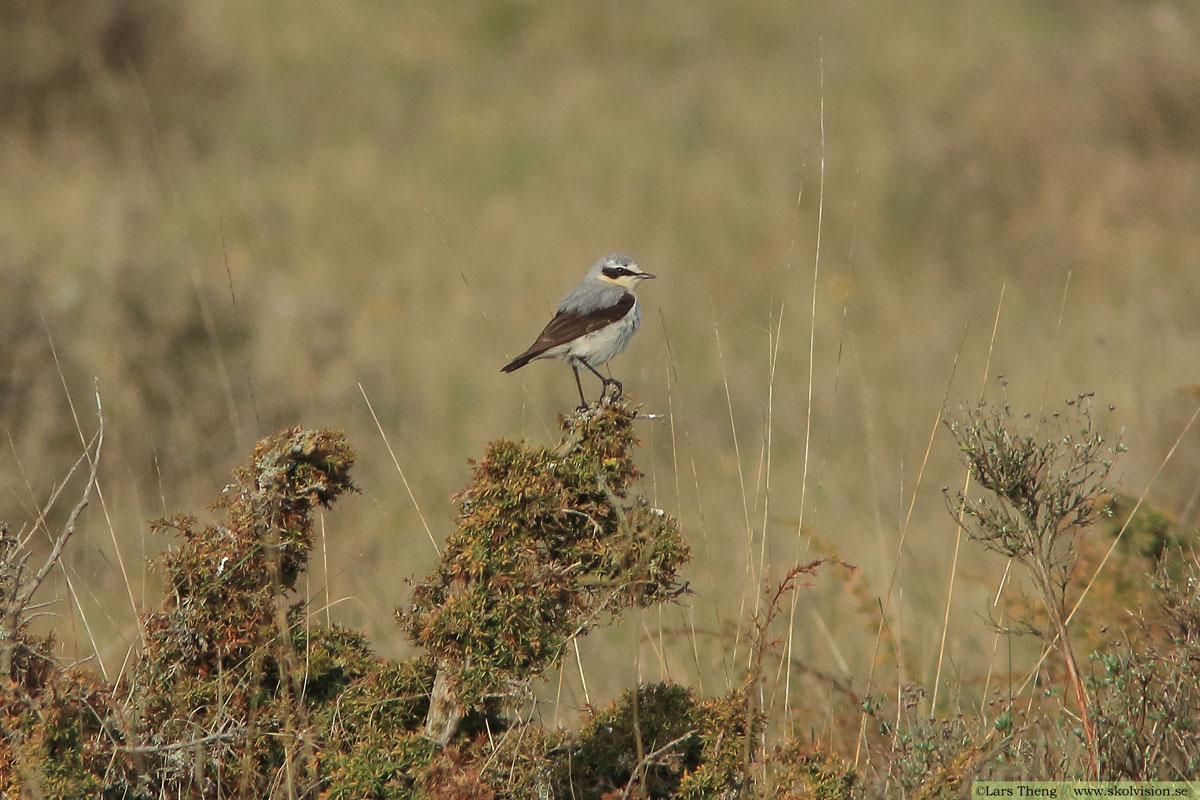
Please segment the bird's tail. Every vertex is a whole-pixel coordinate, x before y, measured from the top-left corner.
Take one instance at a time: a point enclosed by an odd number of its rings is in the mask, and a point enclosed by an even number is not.
[[[539,355],[540,353],[531,349],[520,355],[501,368],[501,372],[508,373],[512,372],[524,366]]]

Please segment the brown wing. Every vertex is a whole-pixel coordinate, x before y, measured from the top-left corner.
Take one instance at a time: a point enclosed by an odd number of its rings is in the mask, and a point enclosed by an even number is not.
[[[523,366],[552,348],[569,342],[619,320],[629,313],[635,302],[634,294],[626,292],[616,304],[583,314],[575,311],[560,311],[546,326],[529,349],[503,367],[501,372],[511,372]]]

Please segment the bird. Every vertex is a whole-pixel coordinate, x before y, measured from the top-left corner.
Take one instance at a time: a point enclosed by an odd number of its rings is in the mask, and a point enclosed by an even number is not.
[[[621,382],[601,374],[596,368],[623,351],[641,325],[641,311],[633,291],[638,282],[657,277],[642,269],[630,255],[618,252],[605,255],[591,266],[582,280],[562,297],[555,315],[528,349],[501,368],[501,372],[510,373],[537,359],[553,358],[567,361],[574,373],[582,408],[588,406],[582,387],[578,367],[584,366],[603,382],[601,398],[607,395],[609,386],[615,386],[618,398],[623,390]]]

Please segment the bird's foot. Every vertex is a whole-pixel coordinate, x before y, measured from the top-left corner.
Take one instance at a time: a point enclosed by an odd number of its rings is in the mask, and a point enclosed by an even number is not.
[[[604,380],[602,391],[601,402],[612,402],[621,397],[623,392],[623,386],[621,382],[615,379],[609,378]],[[610,393],[610,387],[614,387],[615,391]]]

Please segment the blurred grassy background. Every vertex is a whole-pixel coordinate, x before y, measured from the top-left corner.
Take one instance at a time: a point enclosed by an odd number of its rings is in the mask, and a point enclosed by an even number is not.
[[[28,524],[80,452],[67,391],[89,432],[94,376],[109,418],[102,491],[67,559],[80,606],[110,676],[138,639],[134,610],[154,606],[158,582],[145,559],[170,543],[149,537],[147,519],[208,504],[258,437],[292,423],[346,428],[361,457],[354,474],[364,493],[329,516],[308,589],[321,615],[365,628],[383,654],[407,652],[391,614],[435,553],[357,386],[369,395],[435,537],[453,526],[450,499],[491,437],[553,438],[555,413],[572,407],[575,389],[566,366],[540,363],[508,377],[497,368],[527,345],[567,289],[600,254],[622,248],[661,278],[641,289],[646,324],[613,372],[659,421],[645,423],[643,466],[654,502],[680,517],[696,553],[688,574],[697,593],[683,606],[581,642],[590,699],[610,698],[638,672],[719,689],[731,680],[732,626],[747,623],[765,571],[776,578],[799,557],[833,552],[862,569],[853,581],[836,575],[805,593],[795,617],[797,659],[862,686],[874,644],[877,610],[859,602],[886,594],[902,530],[943,397],[951,411],[981,393],[996,309],[1000,318],[988,373],[1008,376],[1013,404],[1029,411],[1093,390],[1132,450],[1121,462],[1123,490],[1141,493],[1195,408],[1200,316],[1200,5],[1184,2],[911,3],[758,1],[738,4],[316,3],[9,2],[0,7],[0,417],[9,441],[0,468],[8,492],[0,518]],[[939,489],[963,482],[952,440],[939,429],[915,499],[891,608],[902,679],[932,682],[956,534]],[[947,650],[956,685],[967,688],[986,671],[994,637],[981,618],[1005,565],[964,546]],[[1200,451],[1193,435],[1153,485],[1151,500],[1190,526],[1196,521]],[[93,651],[79,613],[64,602],[58,627],[68,659]],[[584,700],[573,662],[562,695],[571,706]]]

